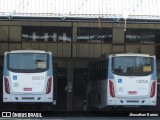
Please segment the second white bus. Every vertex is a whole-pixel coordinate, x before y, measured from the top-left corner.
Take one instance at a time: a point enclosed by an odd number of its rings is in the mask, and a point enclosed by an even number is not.
[[[108,106],[156,106],[157,96],[157,88],[156,57],[153,55],[144,54],[126,53],[120,53],[118,54],[113,54],[105,56],[105,55],[98,59],[93,61],[88,64],[88,98],[89,106],[93,108],[104,108]]]

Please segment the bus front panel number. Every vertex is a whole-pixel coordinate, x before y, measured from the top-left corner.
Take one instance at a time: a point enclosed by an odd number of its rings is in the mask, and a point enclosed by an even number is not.
[[[44,76],[34,76],[33,75],[32,80],[43,80],[44,78]]]

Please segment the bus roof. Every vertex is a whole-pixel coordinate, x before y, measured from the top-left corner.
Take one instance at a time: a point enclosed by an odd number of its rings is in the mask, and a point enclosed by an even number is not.
[[[9,53],[49,53],[51,56],[52,54],[49,50],[48,52],[41,50],[13,50],[9,52],[5,52],[5,55]]]
[[[152,55],[152,57],[156,55],[151,54],[137,53],[127,52],[129,53],[108,53],[110,54],[106,53],[100,56],[100,58],[108,58],[109,56],[113,57],[114,56],[138,56],[151,57]]]
[[[113,54],[110,56],[142,56],[147,57],[154,56],[156,55],[149,54],[137,53],[120,53],[118,54]]]

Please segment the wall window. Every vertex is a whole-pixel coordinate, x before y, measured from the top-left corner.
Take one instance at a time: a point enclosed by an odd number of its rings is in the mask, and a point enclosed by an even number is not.
[[[112,42],[112,29],[110,28],[102,28],[101,34],[102,38],[102,42]]]
[[[77,41],[80,42],[94,42],[98,43],[105,42],[112,42],[112,29],[110,28],[103,28],[100,30],[99,28],[95,27],[78,27],[77,36]]]
[[[90,28],[89,33],[90,38],[89,36],[90,42],[96,42],[99,43],[97,42],[101,43],[102,38],[100,30],[96,28]]]
[[[141,33],[141,43],[154,43],[155,41],[155,30],[143,30]]]
[[[78,28],[77,29],[77,41],[80,42],[89,42],[89,28],[85,27],[80,27]]]
[[[154,43],[155,41],[155,30],[151,29],[127,29],[126,34],[126,43]]]
[[[71,42],[72,34],[72,28],[70,27],[57,27],[53,26],[55,27],[43,26],[23,26],[22,29],[22,40],[25,41],[46,41],[61,42]]]

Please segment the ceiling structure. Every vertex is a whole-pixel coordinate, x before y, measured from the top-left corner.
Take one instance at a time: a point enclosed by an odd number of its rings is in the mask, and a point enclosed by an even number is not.
[[[0,19],[7,19],[11,20],[12,19],[33,18],[46,18],[49,20],[64,20],[62,21],[69,20],[93,20],[98,18],[99,17],[101,18],[103,22],[111,20],[111,21],[118,22],[125,19],[130,20],[141,20],[160,21],[160,7],[157,5],[160,5],[160,0],[0,0]]]

